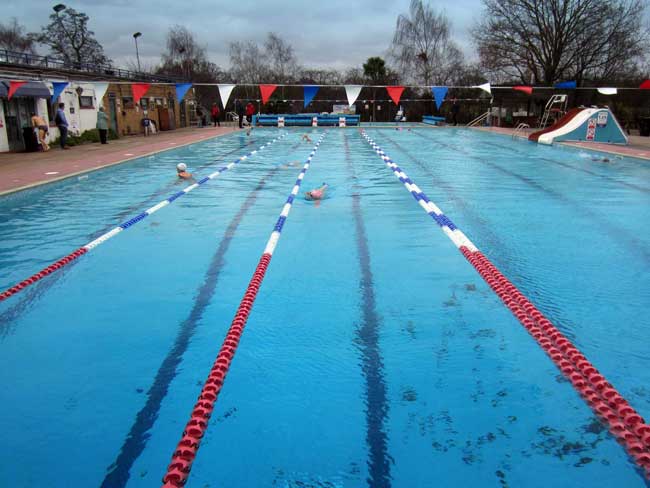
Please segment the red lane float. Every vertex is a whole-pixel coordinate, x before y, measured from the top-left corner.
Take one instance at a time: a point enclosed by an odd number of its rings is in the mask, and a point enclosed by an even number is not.
[[[48,266],[37,273],[1,293],[0,294],[0,301],[2,301],[17,293],[26,287],[29,286],[55,271],[61,268],[88,252],[88,249],[81,247]]]
[[[646,477],[650,479],[650,427],[622,396],[567,338],[479,251],[472,252],[462,245],[460,251],[486,282],[490,286],[556,365],[597,415],[608,427],[611,433],[643,470]]]
[[[193,462],[195,458],[202,438],[208,426],[208,422],[237,348],[249,315],[272,256],[266,252],[260,260],[237,311],[224,341],[197,401],[181,438],[174,453],[166,474],[163,478],[164,488],[177,488],[185,485]]]
[[[239,306],[219,352],[184,430],[180,440],[172,456],[171,462],[162,480],[164,488],[174,488],[183,487],[187,481],[202,438],[207,429],[210,417],[237,348],[249,315],[272,256],[277,245],[284,225],[307,170],[326,133],[324,133],[317,142],[308,157],[279,216],[259,262]]]

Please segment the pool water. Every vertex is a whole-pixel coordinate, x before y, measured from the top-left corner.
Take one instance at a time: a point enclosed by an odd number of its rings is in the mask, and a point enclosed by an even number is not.
[[[484,486],[507,487],[648,487],[639,470],[535,342],[358,133],[351,129],[329,129],[305,176],[302,192],[328,182],[328,197],[319,203],[296,199],[271,262],[189,478],[188,487],[345,487]],[[299,140],[303,132],[285,129],[288,136],[0,305],[0,426],[5,440],[0,447],[0,478],[5,486],[142,487],[158,486],[279,213],[312,146]],[[539,145],[464,129],[416,129],[372,128],[366,131],[509,279],[556,324],[645,418],[650,417],[650,358],[647,353],[650,293],[650,164],[636,160],[591,161],[598,153]],[[262,129],[250,136],[232,134],[0,199],[0,288],[6,288],[188,185],[177,181],[174,166],[181,160],[200,177],[277,137],[277,129]],[[314,142],[324,129],[309,129]]]

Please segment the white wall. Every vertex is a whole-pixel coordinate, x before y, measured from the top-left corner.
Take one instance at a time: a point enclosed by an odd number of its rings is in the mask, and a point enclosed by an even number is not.
[[[65,89],[58,100],[66,105],[64,109],[69,128],[70,135],[79,135],[84,132],[96,128],[98,107],[80,109],[79,100],[76,90],[79,86],[83,89],[82,96],[92,96],[94,99],[94,85],[89,83],[70,83]],[[49,136],[49,142],[59,137],[59,130],[55,127],[50,127]],[[44,103],[45,115],[47,118],[47,105]],[[55,112],[59,105],[55,105],[54,110]],[[75,110],[71,114],[71,108]],[[49,103],[48,99],[45,103]]]
[[[4,114],[4,109],[3,104],[1,99],[0,101],[0,152],[5,152],[9,151],[9,146],[7,133],[6,128],[6,122]]]

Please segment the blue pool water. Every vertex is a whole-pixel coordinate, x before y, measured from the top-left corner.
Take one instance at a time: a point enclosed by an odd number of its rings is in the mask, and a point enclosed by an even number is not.
[[[303,191],[328,182],[328,198],[318,204],[296,198],[194,465],[187,486],[349,487],[480,486],[511,487],[648,487],[633,463],[539,347],[354,129],[328,130],[305,178]],[[287,129],[288,136],[90,252],[71,265],[0,304],[1,476],[2,486],[157,487],[279,213],[312,144],[300,143],[301,132]],[[366,130],[473,242],[568,336],[646,419],[650,417],[650,359],[647,354],[650,293],[650,165],[633,159],[614,159],[610,165],[591,160],[592,153],[565,148],[545,147],[468,130],[420,128],[409,131],[377,127]],[[0,199],[0,289],[6,288],[182,188],[173,169],[180,160],[201,177],[278,136],[277,129],[256,130],[252,139],[237,133]]]

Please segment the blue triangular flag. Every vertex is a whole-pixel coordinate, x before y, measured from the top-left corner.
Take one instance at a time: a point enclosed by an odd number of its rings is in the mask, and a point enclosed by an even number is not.
[[[554,87],[560,89],[576,89],[577,85],[576,81],[563,81],[565,82],[560,82],[555,84]]]
[[[439,110],[441,106],[448,91],[448,87],[431,87],[432,91],[436,104],[436,108]]]
[[[176,94],[178,101],[178,103],[181,103],[187,92],[192,86],[192,84],[190,83],[177,83],[175,86],[176,90]]]
[[[305,86],[304,87],[304,107],[306,107],[312,100],[315,96],[319,89],[319,86],[307,85]]]
[[[53,87],[53,91],[51,99],[51,103],[54,103],[59,97],[68,84],[68,82],[52,82]]]

